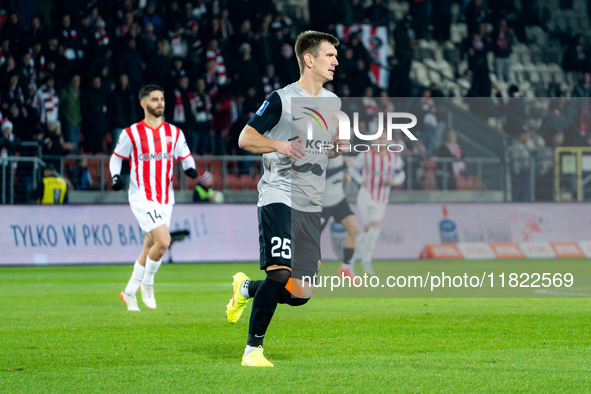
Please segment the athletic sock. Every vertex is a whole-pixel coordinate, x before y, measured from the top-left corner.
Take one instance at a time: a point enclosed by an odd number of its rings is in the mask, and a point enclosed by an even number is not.
[[[250,318],[249,331],[247,345],[254,347],[261,346],[268,327],[275,311],[282,292],[286,284],[267,278],[263,282],[258,289],[254,297],[252,310]]]
[[[153,287],[154,283],[154,276],[155,274],[158,270],[161,264],[162,260],[157,261],[151,260],[148,256],[146,259],[146,265],[144,275],[142,281],[143,286],[148,286]]]
[[[134,267],[132,275],[124,291],[127,295],[135,295],[143,278],[145,269],[145,267],[141,266],[138,261],[135,261]]]
[[[344,258],[342,264],[341,262],[341,266],[344,270],[345,269],[351,268],[351,265],[355,249],[351,248],[343,248]]]
[[[245,349],[245,351],[244,355],[247,356],[251,353],[255,351],[258,347],[251,346],[247,345]]]
[[[370,227],[367,233],[366,239],[366,243],[364,253],[364,261],[371,261],[373,252],[375,248],[381,229],[374,227]]]
[[[241,288],[241,293],[243,297],[247,298],[251,298],[254,297],[258,289],[264,281],[265,280],[260,280],[254,281],[250,280],[248,286],[248,297],[247,295],[246,297]]]
[[[359,256],[364,252],[365,248],[365,244],[367,236],[367,232],[361,232],[358,236],[356,240],[356,244],[352,258],[352,262],[354,263]]]
[[[249,291],[248,293],[249,284],[253,281],[249,279],[243,282],[240,288],[240,292],[241,296],[247,299],[250,298]]]

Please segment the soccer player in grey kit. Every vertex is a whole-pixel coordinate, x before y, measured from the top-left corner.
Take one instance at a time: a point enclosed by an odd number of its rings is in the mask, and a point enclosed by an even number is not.
[[[237,273],[234,277],[232,298],[227,306],[227,316],[230,323],[237,322],[249,300],[253,297],[253,307],[251,312],[247,344],[241,365],[267,367],[274,366],[263,355],[263,340],[278,303],[296,306],[305,304],[311,296],[313,284],[302,279],[314,277],[320,266],[320,220],[328,159],[347,152],[350,148],[348,140],[339,140],[336,135],[336,124],[324,121],[324,127],[314,131],[314,141],[305,132],[306,112],[292,108],[292,99],[297,102],[322,99],[323,109],[340,110],[340,100],[334,94],[323,88],[323,84],[333,79],[335,68],[338,64],[336,46],[340,42],[332,35],[315,31],[305,31],[298,36],[295,47],[301,75],[299,80],[271,94],[241,132],[239,146],[255,154],[263,154],[264,173],[258,185],[259,194],[258,209],[260,253],[260,268],[266,272],[265,280],[252,281],[244,273]],[[323,119],[320,113],[311,108],[303,107]],[[330,150],[319,142],[330,142]]]

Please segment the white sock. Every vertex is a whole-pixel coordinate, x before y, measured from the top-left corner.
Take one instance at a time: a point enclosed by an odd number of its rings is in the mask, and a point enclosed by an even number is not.
[[[245,349],[245,351],[244,355],[247,356],[259,348],[247,345]],[[263,352],[263,349],[261,349],[261,352]]]
[[[250,296],[248,290],[249,285],[251,281],[252,280],[245,280],[242,284],[240,289],[240,293],[242,296],[243,297],[247,299],[251,297]]]
[[[144,286],[148,286],[153,287],[154,283],[154,276],[161,264],[162,260],[156,261],[151,260],[148,256],[146,259],[146,268],[143,276],[142,283]]]
[[[367,236],[367,232],[361,232],[358,236],[356,240],[356,244],[355,248],[351,262],[354,266],[354,264],[357,260],[358,257],[364,249]]]
[[[366,241],[363,260],[366,261],[371,261],[372,259],[373,250],[374,250],[381,230],[380,228],[370,227],[367,232]]]
[[[131,277],[125,289],[125,293],[129,295],[135,295],[144,276],[145,267],[141,266],[137,260],[134,265],[134,269]]]

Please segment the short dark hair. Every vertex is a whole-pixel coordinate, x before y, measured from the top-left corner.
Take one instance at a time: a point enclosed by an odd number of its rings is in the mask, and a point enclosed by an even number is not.
[[[312,56],[317,57],[322,42],[327,42],[333,45],[339,45],[339,40],[331,34],[310,30],[302,32],[298,36],[295,45],[295,50],[301,74],[303,72],[305,64],[304,59],[305,54],[310,53]]]
[[[140,89],[139,94],[139,99],[140,101],[145,97],[149,96],[151,92],[156,91],[161,91],[164,95],[164,89],[161,87],[157,85],[146,85]]]

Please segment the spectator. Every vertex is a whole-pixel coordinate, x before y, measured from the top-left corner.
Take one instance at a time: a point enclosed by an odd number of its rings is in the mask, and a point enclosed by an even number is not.
[[[121,74],[116,88],[110,96],[108,106],[109,120],[113,143],[113,149],[119,140],[120,133],[127,127],[141,120],[140,110],[138,107],[137,91],[133,90],[126,74]]]
[[[521,131],[526,119],[526,112],[525,101],[519,97],[521,96],[519,89],[516,85],[510,85],[508,92],[510,98],[504,106],[504,111],[506,115],[506,124],[505,131],[510,134],[516,137]]]
[[[170,57],[166,55],[165,50],[167,45],[165,40],[159,40],[156,44],[156,53],[151,56],[147,63],[145,75],[146,83],[149,84],[160,84],[164,85],[167,77],[171,70],[171,64]],[[181,64],[182,66],[182,59]]]
[[[13,132],[13,124],[8,120],[1,123],[0,140],[0,157],[6,157],[15,156],[19,152],[21,141]]]
[[[356,67],[354,71],[351,76],[351,80],[349,85],[351,90],[351,94],[355,97],[359,97],[363,95],[363,93],[367,87],[372,85],[367,70],[366,65],[362,59],[358,59],[356,62]]]
[[[468,5],[465,10],[465,19],[467,24],[468,30],[468,37],[471,37],[478,32],[480,24],[488,22],[489,16],[492,12],[490,10],[485,8],[482,0],[472,0]]]
[[[239,53],[241,57],[240,58],[236,65],[236,73],[234,77],[235,85],[235,90],[244,92],[250,87],[256,85],[260,79],[258,67],[251,55],[251,45],[245,42],[240,48]]]
[[[81,97],[81,106],[83,126],[82,130],[84,137],[84,149],[87,154],[94,154],[100,152],[107,152],[103,145],[103,141],[107,128],[107,94],[101,88],[101,78],[97,76],[92,79],[92,86],[84,92]]]
[[[71,178],[73,181],[75,189],[80,190],[97,190],[93,183],[93,181],[88,168],[88,159],[82,159],[77,161],[76,165],[71,170]]]
[[[343,8],[343,20],[340,22],[346,26],[352,25],[356,23],[362,23],[363,21],[364,13],[363,2],[359,0],[345,0]]]
[[[166,119],[170,119],[172,124],[180,128],[187,136],[191,136],[196,129],[196,120],[193,113],[191,99],[192,95],[189,91],[189,78],[186,76],[181,76],[177,81],[177,86],[172,92],[168,93],[168,104],[165,108],[165,113]]]
[[[252,46],[254,45],[255,35],[251,28],[251,21],[247,19],[242,21],[239,31],[235,34],[234,34],[230,40],[230,48],[233,53],[237,53],[240,47],[244,43],[248,43]]]
[[[127,47],[123,49],[119,59],[118,70],[118,75],[127,74],[131,86],[134,91],[139,91],[143,77],[143,71],[146,67],[139,53],[136,48],[136,40],[132,37],[127,43]]]
[[[509,72],[511,64],[510,55],[512,51],[512,42],[513,40],[512,35],[508,28],[506,19],[500,18],[498,26],[493,33],[492,37],[493,49],[495,56],[495,70],[498,80],[509,81]]]
[[[50,163],[43,169],[43,179],[35,191],[33,192],[32,197],[36,200],[38,204],[63,204],[68,203],[68,186],[67,181],[56,173],[55,166]]]
[[[193,79],[197,77],[199,71],[202,67],[204,59],[205,44],[205,40],[203,40],[199,31],[200,26],[197,21],[191,21],[187,32],[185,35],[185,40],[188,50],[185,60],[189,73],[189,77]]]
[[[162,31],[163,26],[163,22],[161,16],[156,13],[156,7],[157,3],[153,0],[148,1],[142,18],[144,30],[150,25],[152,26],[155,35],[160,35]]]
[[[50,74],[44,78],[44,83],[38,90],[33,99],[33,107],[37,110],[42,124],[46,124],[49,122],[58,120],[59,108],[59,99],[54,87],[55,81],[53,76]]]
[[[187,74],[183,66],[184,64],[183,59],[177,57],[173,58],[172,67],[169,72],[167,76],[164,80],[164,86],[165,92],[171,92],[177,85],[178,80],[182,77],[187,75]]]
[[[431,156],[436,148],[435,143],[435,134],[438,126],[437,111],[437,107],[435,102],[431,96],[431,91],[427,88],[422,89],[421,98],[416,103],[414,111],[417,117],[417,129],[420,133],[421,139],[425,147],[426,147],[428,156]]]
[[[469,96],[478,97],[490,97],[492,89],[489,73],[487,54],[491,49],[491,41],[486,32],[486,25],[481,22],[478,32],[464,41],[464,45],[468,53],[468,62],[469,68],[472,72],[472,81]]]
[[[415,34],[411,26],[413,18],[408,14],[403,20],[398,23],[394,33],[394,39],[396,43],[395,50],[395,54],[397,61],[396,67],[390,75],[390,79],[389,94],[393,97],[411,97],[411,91],[410,71],[413,58],[413,49],[416,44]]]
[[[48,132],[43,142],[43,156],[64,156],[71,152],[75,145],[72,143],[68,143],[64,140],[61,127],[61,123],[58,121],[50,121],[47,126]],[[53,157],[51,158],[44,158],[46,162],[51,163],[57,167],[61,164],[59,158]]]
[[[14,125],[14,131],[21,139],[26,138],[25,131],[26,125],[29,115],[29,110],[27,107],[27,103],[28,99],[26,90],[23,90],[19,84],[19,75],[13,71],[8,74],[8,84],[1,90],[0,95],[2,99],[1,109],[3,113]]]
[[[6,70],[7,64],[6,64],[8,59],[13,59],[12,53],[10,50],[10,40],[6,38],[3,38],[1,43],[0,46],[0,65],[4,70],[4,72],[8,72],[10,70]]]
[[[218,41],[216,39],[212,39],[209,43],[206,54],[206,59],[208,63],[214,62],[217,76],[218,84],[221,85],[225,85],[227,80],[225,62],[218,45]]]
[[[365,21],[370,24],[377,26],[384,26],[388,27],[391,18],[390,11],[387,7],[382,4],[382,0],[373,0],[373,4],[366,8],[365,8],[363,13]]]
[[[527,128],[522,128],[510,148],[509,152],[511,173],[512,195],[512,202],[530,202],[530,165],[531,155],[529,150],[526,145],[527,142],[530,138],[530,132]]]
[[[449,130],[444,136],[442,144],[437,151],[436,157],[441,158],[449,158],[453,159],[453,162],[438,163],[436,174],[437,185],[440,190],[457,190],[457,179],[466,169],[466,165],[463,160],[463,155],[461,147],[457,143],[457,134],[453,131]],[[447,178],[447,184],[444,188],[444,178]]]
[[[167,3],[167,6],[164,14],[163,23],[163,27],[167,35],[168,34],[176,30],[183,25],[182,24],[183,15],[181,11],[177,0],[174,0]]]
[[[72,153],[79,153],[78,147],[80,136],[82,120],[80,93],[80,75],[76,74],[71,79],[70,84],[62,89],[59,96],[60,106],[60,117],[65,127],[65,132],[68,142],[74,144],[72,151]]]
[[[573,90],[572,97],[590,97],[591,95],[591,73],[588,71],[583,74],[583,79]]]
[[[221,36],[222,40],[226,42],[229,40],[231,40],[234,34],[234,30],[231,22],[229,19],[229,12],[228,8],[223,8],[221,11],[219,23],[220,24]]]
[[[275,68],[273,64],[267,64],[265,67],[265,74],[262,78],[262,86],[260,90],[263,94],[265,99],[275,90],[281,89],[284,85],[283,80],[279,76],[275,75]]]
[[[94,34],[95,45],[99,47],[99,48],[108,47],[110,43],[110,41],[107,33],[105,29],[107,27],[106,26],[105,22],[101,20],[97,22],[96,27]]]
[[[211,136],[212,148],[211,150],[214,155],[225,155],[229,135],[229,131],[231,120],[231,93],[226,93],[220,96],[219,101],[213,106],[212,113],[213,118],[211,124]]]
[[[29,26],[25,33],[23,41],[25,42],[25,46],[29,48],[33,47],[35,44],[39,44],[45,40],[44,31],[41,27],[41,22],[39,16],[33,17]]]
[[[196,82],[196,91],[192,93],[191,107],[196,121],[194,132],[191,139],[191,151],[200,155],[207,153],[209,153],[210,141],[209,142],[210,125],[212,117],[211,114],[211,108],[212,104],[209,96],[206,91],[206,84],[204,78],[199,78]]]
[[[575,44],[568,48],[564,55],[563,62],[563,68],[565,72],[574,71],[585,72],[589,72],[591,67],[589,51],[585,44],[585,35],[579,34],[575,40]]]
[[[21,41],[25,36],[25,31],[19,22],[19,16],[15,13],[11,13],[7,21],[2,27],[1,34],[2,40],[8,40],[14,49],[18,49],[21,45]]]

